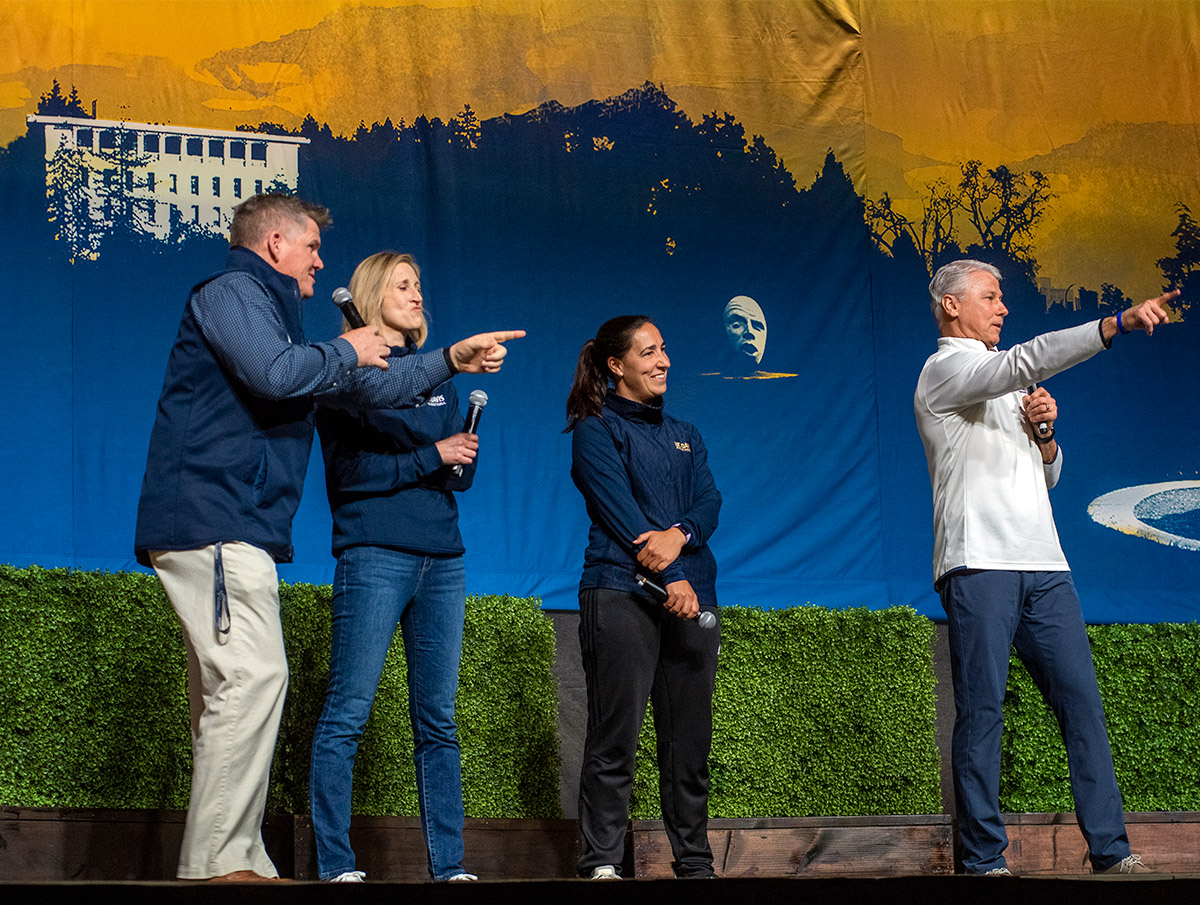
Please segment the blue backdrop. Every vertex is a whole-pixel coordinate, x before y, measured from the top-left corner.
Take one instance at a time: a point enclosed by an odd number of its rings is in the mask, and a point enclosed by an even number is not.
[[[389,123],[340,139],[310,120],[300,129],[299,193],[331,208],[336,223],[325,236],[325,265],[304,316],[309,338],[328,339],[339,327],[329,296],[365,255],[386,248],[413,252],[420,264],[435,346],[484,329],[525,328],[498,377],[457,377],[460,396],[479,386],[489,393],[475,487],[460,500],[470,592],[539,595],[549,608],[573,608],[587,526],[582,501],[570,480],[564,405],[579,348],[603,320],[620,313],[647,313],[661,326],[672,360],[667,408],[700,428],[725,505],[712,545],[720,566],[719,596],[724,605],[912,606],[935,618],[942,615],[931,587],[931,491],[912,412],[914,381],[937,339],[926,296],[926,260],[902,241],[885,253],[873,242],[861,199],[832,151],[819,173],[789,173],[762,141],[748,143],[731,117],[689,121],[662,90],[647,86],[612,100],[488,120],[472,128],[421,120],[400,130]],[[1,559],[19,565],[130,569],[136,503],[163,370],[190,285],[222,264],[225,243],[201,236],[148,237],[130,223],[114,222],[95,260],[74,259],[47,223],[43,137],[33,125],[0,156],[0,190],[9,223],[0,327],[11,361],[0,382]],[[1047,384],[1060,405],[1065,477],[1052,494],[1060,535],[1091,621],[1195,620],[1200,551],[1103,527],[1087,514],[1092,500],[1117,488],[1197,479],[1196,357],[1193,325],[1187,322],[1148,339],[1138,335]],[[280,570],[288,581],[329,581],[333,565],[320,456],[315,451],[295,529],[296,561]],[[1002,345],[1105,313],[1051,309],[1022,270],[997,251],[1011,310]],[[753,297],[766,315],[768,337],[759,375],[746,377],[727,356],[721,310],[737,294]],[[1196,505],[1185,496],[1168,518],[1173,536],[1200,538]]]

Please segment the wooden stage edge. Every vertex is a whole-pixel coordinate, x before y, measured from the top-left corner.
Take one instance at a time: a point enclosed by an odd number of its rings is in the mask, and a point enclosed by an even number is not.
[[[822,890],[824,881],[950,879],[954,871],[954,826],[948,815],[713,819],[708,827],[717,873],[726,881],[800,880]],[[202,885],[172,882],[185,814],[177,811],[26,808],[0,807],[0,895],[26,884],[70,890],[96,881],[158,888],[197,889]],[[575,866],[578,853],[578,829],[575,820],[501,820],[468,818],[464,834],[467,869],[488,880],[534,891],[549,881],[570,881],[570,895],[576,895]],[[1107,883],[1091,876],[1085,862],[1086,848],[1072,814],[1006,814],[1010,840],[1007,856],[1010,868],[1024,879]],[[354,817],[351,834],[359,865],[375,886],[408,884],[442,890],[445,884],[426,884],[425,849],[417,817]],[[1200,880],[1200,812],[1154,812],[1126,814],[1130,843],[1160,875],[1182,881]],[[317,879],[312,829],[309,815],[275,815],[264,824],[264,839],[281,874],[303,882]],[[632,821],[623,873],[653,887],[670,876],[670,849],[660,821]],[[253,884],[256,890],[308,887],[301,884]]]

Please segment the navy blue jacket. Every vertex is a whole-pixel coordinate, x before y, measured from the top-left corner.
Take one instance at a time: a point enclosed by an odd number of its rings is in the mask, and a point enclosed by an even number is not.
[[[220,541],[244,541],[265,549],[278,562],[292,559],[291,522],[298,505],[312,442],[311,396],[274,400],[252,395],[240,381],[230,376],[200,331],[190,298],[169,361],[153,430],[138,510],[135,549],[139,563],[149,566],[148,551],[195,549]],[[280,273],[254,252],[238,246],[230,249],[225,272],[245,271],[267,289],[292,342],[304,343],[297,280]],[[220,273],[195,286],[193,295]]]
[[[664,530],[678,523],[692,536],[677,560],[660,574],[662,584],[686,579],[692,585],[701,605],[716,606],[716,561],[706,543],[717,526],[721,500],[708,467],[706,450],[697,428],[663,413],[661,403],[645,405],[620,397],[610,390],[605,399],[601,417],[590,417],[576,424],[573,430],[572,478],[584,497],[591,525],[580,587],[636,592],[637,562],[632,540],[647,530]]]
[[[446,381],[434,389],[425,403],[412,409],[355,411],[318,406],[316,420],[324,457],[327,491],[334,522],[332,550],[335,556],[351,545],[369,545],[390,547],[425,555],[461,555],[464,551],[458,524],[458,509],[452,491],[468,490],[472,482],[477,460],[464,467],[462,478],[453,478],[450,467],[443,464],[435,443],[462,431],[463,423],[453,382]],[[410,348],[393,347],[391,358],[393,362],[414,351]]]
[[[232,247],[224,271],[196,285],[189,299],[168,364],[151,439],[134,540],[138,561],[147,565],[150,551],[195,549],[222,541],[245,541],[266,550],[277,562],[292,560],[291,523],[298,504],[311,450],[313,394],[335,403],[361,407],[409,405],[453,374],[444,351],[409,356],[400,368],[357,368],[357,354],[349,341],[340,337],[326,343],[304,342],[298,284],[247,248]]]

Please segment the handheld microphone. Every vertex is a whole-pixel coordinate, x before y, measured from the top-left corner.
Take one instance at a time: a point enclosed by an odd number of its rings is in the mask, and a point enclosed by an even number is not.
[[[476,389],[471,392],[468,398],[469,405],[463,428],[463,433],[476,434],[484,406],[488,404],[488,397],[486,392],[480,389]],[[464,469],[463,464],[457,464],[450,469],[454,477],[461,477]]]
[[[332,297],[334,303],[341,311],[344,317],[351,327],[356,329],[366,326],[354,303],[351,292],[346,287],[340,287],[333,292]]]
[[[635,576],[638,585],[659,603],[665,603],[669,596],[665,588],[656,580],[646,575],[639,574]],[[702,608],[694,618],[698,625],[704,629],[712,629],[716,624],[716,617],[711,611]]]
[[[1051,427],[1048,423],[1044,422],[1033,423],[1034,428],[1038,436],[1045,438],[1050,435]],[[1028,386],[1027,393],[1031,395],[1036,391],[1038,385],[1035,383]]]

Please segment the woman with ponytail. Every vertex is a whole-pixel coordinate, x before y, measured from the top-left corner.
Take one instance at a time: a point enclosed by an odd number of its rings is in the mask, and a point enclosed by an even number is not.
[[[706,543],[717,525],[721,500],[708,467],[706,449],[695,427],[663,413],[669,362],[660,332],[646,316],[621,316],[606,322],[581,350],[567,404],[567,431],[572,433],[572,478],[584,497],[591,525],[580,587],[580,639],[587,686],[588,720],[580,784],[579,815],[583,843],[579,873],[594,879],[618,878],[623,853],[636,746],[648,700],[653,701],[663,818],[674,856],[673,867],[676,877],[713,878],[712,855],[707,839],[708,757],[711,740],[711,705],[720,629],[703,627],[695,620],[702,607],[716,615],[716,562]]]

